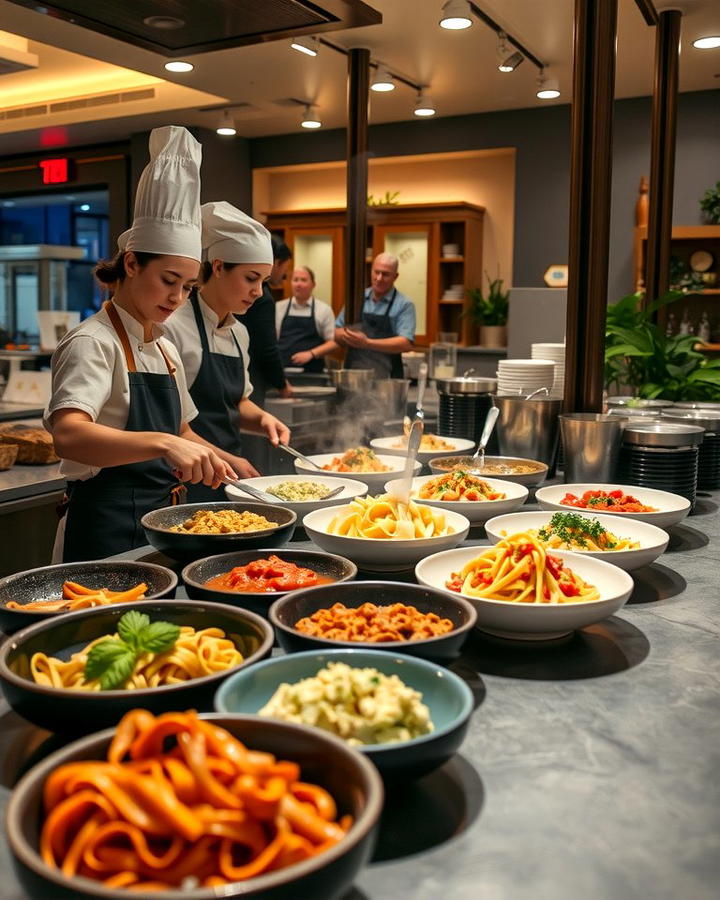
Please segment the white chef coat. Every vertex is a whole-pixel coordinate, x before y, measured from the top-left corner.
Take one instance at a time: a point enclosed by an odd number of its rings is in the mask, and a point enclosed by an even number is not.
[[[86,412],[96,423],[124,430],[128,417],[130,393],[126,358],[119,338],[106,311],[102,309],[65,335],[54,352],[52,360],[52,394],[44,415],[44,424],[51,431],[50,418],[57,410],[68,408]],[[145,341],[143,326],[121,307],[114,305],[127,332],[138,372],[168,374],[167,365],[158,345],[160,340],[169,360],[176,368],[175,376],[180,398],[182,421],[189,422],[198,414],[189,393],[182,362],[178,350],[169,340],[163,338],[165,327],[153,324],[152,341]],[[62,460],[60,471],[68,480],[84,480],[97,474],[101,468],[69,460]]]
[[[203,300],[201,293],[199,293],[200,307],[207,334],[210,352],[235,358],[242,354],[245,371],[245,386],[243,398],[249,397],[253,389],[249,375],[249,335],[245,326],[233,315],[227,316],[224,322],[220,323],[217,313]],[[172,340],[181,355],[188,386],[192,387],[199,372],[202,360],[202,347],[192,306],[189,300],[171,315],[165,324],[167,337]],[[241,351],[239,355],[233,334]]]
[[[299,304],[294,297],[277,302],[275,311],[277,336],[280,336],[283,319],[290,303],[290,316],[309,317],[311,313],[311,306],[314,298],[314,308],[315,322],[318,333],[324,341],[334,340],[335,326],[335,316],[332,309],[328,304],[313,297],[308,300],[307,304]]]

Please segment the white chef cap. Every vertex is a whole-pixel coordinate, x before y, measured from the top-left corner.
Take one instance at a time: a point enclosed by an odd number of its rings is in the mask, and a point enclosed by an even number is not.
[[[263,225],[232,205],[225,201],[214,201],[201,205],[203,258],[211,262],[216,258],[228,263],[273,264],[273,253],[270,233]]]
[[[186,257],[201,261],[200,168],[202,152],[201,145],[185,128],[178,126],[166,126],[152,130],[149,141],[150,161],[141,175],[135,197],[133,226],[118,238],[118,249]]]

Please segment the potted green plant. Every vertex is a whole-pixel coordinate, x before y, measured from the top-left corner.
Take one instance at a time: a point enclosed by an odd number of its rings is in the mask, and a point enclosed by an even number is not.
[[[700,207],[706,218],[711,224],[720,224],[720,181],[718,181],[715,186],[707,189],[700,201]]]
[[[605,357],[605,381],[608,388],[612,385],[645,399],[661,398],[674,401],[704,401],[717,400],[720,395],[720,359],[710,359],[704,354],[694,349],[699,340],[695,335],[669,336],[653,320],[656,311],[684,296],[682,292],[671,291],[643,308],[641,294],[632,294],[609,306],[607,311]]]
[[[483,295],[483,291],[480,287],[468,289],[468,298],[469,302],[464,314],[480,327],[480,345],[490,348],[505,348],[507,344],[507,324],[509,305],[509,290],[503,290],[503,279],[499,278],[491,280],[489,274],[485,271],[488,287],[487,296]]]

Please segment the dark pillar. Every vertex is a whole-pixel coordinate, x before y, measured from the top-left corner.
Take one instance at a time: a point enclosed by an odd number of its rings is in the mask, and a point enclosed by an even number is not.
[[[656,35],[654,85],[651,140],[651,159],[647,243],[646,294],[646,303],[654,300],[668,291],[672,222],[679,62],[681,21],[682,13],[678,10],[660,11]]]
[[[369,68],[370,54],[368,49],[351,49],[348,53],[348,114],[347,137],[347,208],[345,262],[345,322],[349,325],[359,321],[362,307],[362,298],[365,285],[365,259],[367,220]]]
[[[565,408],[574,412],[596,412],[602,409],[605,328],[607,299],[612,153],[612,115],[615,69],[615,45],[617,25],[617,0],[575,0],[574,31],[574,73],[572,106],[569,271],[567,314]]]

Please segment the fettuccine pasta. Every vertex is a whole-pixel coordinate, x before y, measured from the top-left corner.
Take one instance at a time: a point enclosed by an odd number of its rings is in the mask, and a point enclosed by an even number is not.
[[[328,533],[351,537],[359,537],[373,539],[411,539],[431,537],[453,533],[454,529],[446,523],[445,516],[429,507],[411,502],[406,505],[390,495],[382,495],[375,498],[371,497],[356,498],[349,504],[350,512],[337,514],[331,521],[328,527]]]
[[[132,673],[124,685],[124,689],[133,690],[173,684],[223,671],[243,662],[243,657],[232,640],[219,628],[208,628],[197,631],[193,627],[183,626],[180,630],[180,636],[171,649],[164,653],[145,653],[139,656]],[[106,635],[93,641],[66,661],[38,652],[32,656],[30,666],[32,678],[38,684],[60,688],[97,691],[101,688],[98,680],[87,680],[84,671],[90,649],[110,637]]]
[[[473,597],[518,603],[553,604],[588,602],[600,599],[599,591],[566,567],[563,560],[548,553],[539,541],[526,531],[507,537],[466,564],[460,572],[452,574],[445,586],[468,597]]]
[[[546,525],[539,529],[528,529],[527,533],[538,540],[546,549],[569,550],[579,552],[608,552],[639,549],[641,542],[617,536],[603,527],[599,520],[586,518],[576,513],[558,513],[554,514]]]
[[[50,775],[44,785],[44,816],[39,847],[44,862],[69,877],[80,875],[114,888],[148,892],[199,887],[217,888],[292,865],[325,851],[344,837],[352,822],[347,815],[338,821],[335,799],[320,786],[300,781],[300,765],[278,759],[270,753],[251,750],[224,729],[199,718],[195,712],[165,714],[156,718],[146,710],[134,710],[121,719],[104,761],[78,761],[61,766]]]

